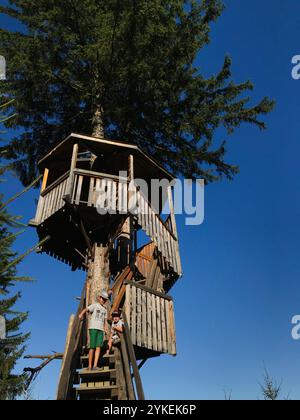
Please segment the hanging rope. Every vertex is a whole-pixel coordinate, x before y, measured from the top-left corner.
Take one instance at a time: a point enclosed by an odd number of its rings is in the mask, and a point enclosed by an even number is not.
[[[5,207],[14,201],[22,195],[28,191],[42,179],[43,175],[40,175],[27,187],[20,192],[18,193],[0,206],[0,210],[4,209]]]
[[[33,252],[45,243],[50,240],[50,238],[52,237],[48,236],[38,243],[38,244],[31,248],[23,254],[21,255],[13,261],[8,264],[5,268],[0,271],[0,275],[1,275],[13,266],[14,266],[20,262],[27,256]]]

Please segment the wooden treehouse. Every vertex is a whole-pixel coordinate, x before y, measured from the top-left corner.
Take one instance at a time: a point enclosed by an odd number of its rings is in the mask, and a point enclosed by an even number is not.
[[[125,328],[120,347],[114,349],[114,354],[101,360],[101,371],[89,372],[80,369],[86,366],[87,326],[73,315],[70,320],[58,389],[57,399],[144,399],[139,369],[147,359],[164,354],[176,355],[176,341],[173,299],[167,294],[182,274],[171,182],[174,177],[150,156],[134,145],[123,142],[72,134],[46,155],[39,163],[39,171],[44,175],[35,218],[29,223],[36,228],[40,240],[48,238],[40,250],[68,265],[74,270],[80,269],[88,272],[78,312],[92,303],[96,291],[110,290],[112,294],[110,309],[122,308]],[[134,182],[138,179],[143,179],[150,192],[151,179],[167,180],[160,193],[160,202],[158,206],[144,188]],[[171,214],[165,219],[161,217],[162,209],[166,204]],[[135,211],[131,211],[132,203],[136,203]]]

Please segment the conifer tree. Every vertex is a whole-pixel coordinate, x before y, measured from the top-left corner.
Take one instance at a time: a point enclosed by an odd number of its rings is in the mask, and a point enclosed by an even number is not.
[[[231,179],[238,171],[238,167],[226,161],[226,138],[245,122],[263,129],[265,124],[261,117],[271,111],[274,103],[266,97],[252,107],[248,93],[254,88],[250,81],[238,84],[233,81],[231,71],[231,58],[225,57],[223,67],[210,77],[204,77],[196,59],[198,54],[210,41],[210,28],[223,11],[222,0],[10,0],[9,5],[0,7],[0,12],[17,19],[22,25],[19,32],[0,30],[1,54],[6,57],[8,79],[3,85],[6,93],[16,98],[11,108],[18,116],[6,124],[10,127],[21,129],[21,133],[14,138],[7,151],[6,157],[15,161],[15,167],[23,183],[27,184],[36,177],[36,163],[54,144],[73,132],[123,140],[139,145],[155,157],[176,174],[191,178],[203,178],[208,182],[216,181],[225,176]],[[221,141],[219,128],[226,128],[225,140]]]
[[[17,235],[11,231],[19,226],[18,217],[11,216],[3,207],[3,197],[0,193],[0,317],[5,318],[6,330],[6,338],[0,340],[0,400],[14,399],[23,393],[26,376],[15,374],[14,370],[16,363],[21,357],[25,349],[24,345],[29,335],[20,333],[20,328],[22,324],[26,319],[28,314],[14,310],[14,306],[20,298],[21,294],[15,292],[15,286],[17,282],[28,280],[17,275],[17,269],[16,264],[10,265],[16,258],[17,254],[11,249]],[[0,166],[0,182],[3,182],[3,176],[6,170],[5,166]],[[0,124],[4,121],[0,113]],[[7,270],[8,264],[10,266]]]

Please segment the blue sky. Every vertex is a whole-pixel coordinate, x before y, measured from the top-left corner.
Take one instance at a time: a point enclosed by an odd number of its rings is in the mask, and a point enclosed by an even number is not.
[[[256,101],[266,95],[276,100],[277,104],[273,113],[267,117],[268,130],[262,133],[253,127],[245,126],[232,137],[228,145],[228,160],[240,166],[241,172],[232,183],[227,181],[208,186],[205,192],[205,221],[200,227],[186,227],[182,217],[178,219],[184,275],[172,291],[175,300],[178,348],[178,357],[163,356],[149,362],[143,367],[142,376],[147,399],[224,399],[223,390],[232,391],[233,399],[255,399],[259,397],[264,364],[279,381],[283,379],[283,391],[293,399],[300,399],[300,343],[291,339],[291,317],[300,313],[300,234],[299,230],[300,202],[299,183],[300,123],[299,112],[300,83],[291,78],[291,58],[300,52],[299,36],[300,2],[296,0],[228,0],[226,10],[213,29],[211,45],[201,52],[198,60],[203,72],[208,75],[219,71],[225,54],[229,53],[233,60],[233,73],[235,81],[252,80],[256,87],[252,97]],[[32,276],[36,282],[20,286],[23,296],[17,307],[31,312],[23,330],[32,332],[26,354],[40,354],[63,350],[68,318],[76,309],[75,297],[79,295],[84,281],[84,273],[73,273],[66,267],[47,256],[31,255],[20,266],[20,274]],[[52,399],[55,394],[60,363],[55,362],[41,373],[34,387],[34,397],[41,399]],[[11,212],[23,215],[26,222],[34,216],[36,192],[31,192],[10,207]],[[30,229],[17,240],[16,251],[24,251],[38,240],[34,231]],[[7,183],[0,187],[8,197],[20,190],[20,183],[14,178],[9,176]],[[20,361],[18,369],[32,363]],[[1,20],[1,26],[9,26],[10,22]]]

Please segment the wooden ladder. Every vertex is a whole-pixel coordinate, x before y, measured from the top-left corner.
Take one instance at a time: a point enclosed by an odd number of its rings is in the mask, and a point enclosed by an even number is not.
[[[99,370],[95,371],[91,371],[87,369],[88,361],[88,356],[82,356],[80,359],[80,369],[78,372],[78,378],[79,386],[74,386],[78,400],[116,400],[120,398],[121,379],[117,373],[117,364],[116,359],[117,357],[115,353],[109,356],[104,356],[101,360]]]

